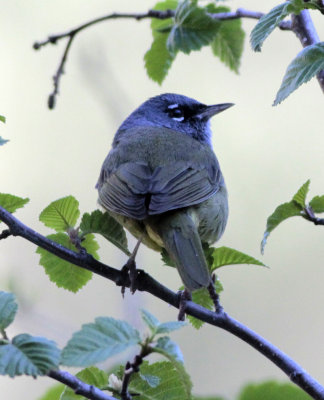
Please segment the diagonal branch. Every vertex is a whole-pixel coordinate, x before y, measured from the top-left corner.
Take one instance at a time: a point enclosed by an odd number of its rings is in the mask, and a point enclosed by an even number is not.
[[[224,312],[216,313],[208,310],[201,306],[190,301],[188,301],[186,308],[186,313],[195,317],[208,324],[216,326],[231,333],[250,345],[279,367],[293,382],[315,399],[324,400],[324,387],[305,371],[292,359],[265,339]],[[116,285],[129,287],[130,283],[129,278],[120,271],[96,260],[90,255],[84,252],[79,253],[69,250],[58,244],[48,239],[25,225],[10,213],[6,210],[0,207],[0,220],[4,222],[8,227],[13,236],[20,236],[33,243],[45,249],[59,257],[83,268],[87,269],[116,283]],[[143,271],[139,271],[137,279],[137,286],[138,290],[147,292],[175,307],[179,309],[179,296],[175,293],[161,284],[149,275]]]
[[[117,400],[116,398],[109,395],[105,393],[101,390],[94,386],[83,382],[79,379],[73,375],[65,371],[57,370],[51,370],[47,375],[51,378],[56,380],[64,384],[74,390],[75,394],[83,396],[91,400]]]

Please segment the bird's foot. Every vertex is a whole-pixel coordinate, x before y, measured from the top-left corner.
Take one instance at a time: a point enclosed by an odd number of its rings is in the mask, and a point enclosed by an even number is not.
[[[217,293],[215,288],[214,281],[212,281],[207,288],[207,289],[212,300],[214,304],[216,314],[217,313],[222,313],[223,311],[223,307],[221,306],[218,293]]]
[[[122,268],[122,274],[124,274],[128,276],[130,283],[130,290],[132,294],[134,294],[137,288],[137,281],[138,271],[136,267],[136,263],[135,260],[139,246],[141,242],[141,238],[140,238],[137,243],[133,251],[125,265]],[[124,295],[126,287],[122,285],[121,292],[124,298]]]
[[[187,302],[192,300],[192,297],[190,292],[186,289],[183,290],[178,292],[180,298],[179,305],[178,321],[184,321],[185,319],[185,314],[187,303]]]
[[[137,288],[137,277],[138,273],[135,260],[131,259],[130,258],[124,266],[123,266],[121,271],[125,278],[128,277],[130,283],[129,286],[131,293],[134,294]],[[124,284],[121,289],[121,292],[124,298],[126,287]],[[126,278],[124,281],[125,282]]]

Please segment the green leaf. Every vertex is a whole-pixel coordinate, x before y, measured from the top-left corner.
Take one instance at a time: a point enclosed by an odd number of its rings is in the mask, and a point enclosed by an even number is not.
[[[65,385],[61,384],[56,384],[47,390],[44,395],[37,399],[40,400],[60,400],[61,395],[65,388]]]
[[[170,360],[171,362],[184,363],[183,356],[179,346],[167,336],[163,336],[158,339],[155,346],[153,348],[153,352],[155,352],[161,354]]]
[[[57,232],[66,231],[70,228],[74,227],[80,214],[79,208],[79,202],[72,196],[68,196],[57,200],[53,202],[40,213],[39,219],[46,226],[56,230]]]
[[[15,196],[10,194],[0,193],[0,206],[7,210],[8,212],[12,213],[16,211],[17,209],[22,208],[25,204],[29,202],[29,198],[23,198]]]
[[[170,53],[167,48],[168,29],[172,26],[172,19],[170,18],[164,20],[152,19],[151,24],[153,39],[151,47],[144,56],[145,66],[148,76],[154,81],[160,84],[165,78],[170,68],[175,56]],[[166,1],[157,3],[153,9],[164,11],[169,9],[174,10],[177,6],[177,1],[173,0],[168,0]]]
[[[261,48],[264,41],[270,34],[280,23],[284,19],[291,13],[297,14],[304,8],[304,4],[302,0],[296,0],[294,1],[287,1],[277,6],[272,9],[266,14],[262,16],[256,25],[253,29],[251,33],[250,40],[253,51],[261,51]]]
[[[12,377],[19,375],[31,375],[35,377],[39,375],[46,375],[50,369],[57,369],[60,359],[60,351],[56,346],[54,342],[42,337],[34,337],[28,334],[21,334],[14,337],[11,343],[0,345],[0,374]]]
[[[158,362],[151,364],[144,362],[140,368],[140,373],[134,374],[129,386],[129,391],[132,393],[137,393],[140,397],[141,400],[162,400],[169,399],[167,400],[191,399],[191,392],[192,384],[188,375],[181,364],[177,363],[178,368],[170,362]],[[156,387],[150,386],[145,380],[141,379],[140,374],[146,376],[150,375],[156,377],[160,380],[160,384]]]
[[[10,140],[3,139],[0,135],[0,146],[3,145],[9,141]]]
[[[293,200],[294,201],[300,206],[303,208],[306,206],[306,197],[308,193],[309,190],[310,180],[307,180],[298,190],[296,194],[294,195]]]
[[[81,288],[92,278],[92,272],[72,264],[39,247],[38,246],[36,253],[40,254],[40,259],[39,263],[44,267],[46,273],[51,281],[55,283],[58,286],[73,292],[77,292]],[[69,236],[61,232],[47,236],[47,238],[73,251],[78,251],[70,241]],[[98,246],[94,239],[93,235],[88,235],[82,243],[82,246],[96,258],[98,257],[94,250],[98,249]]]
[[[211,44],[212,49],[215,56],[219,57],[222,62],[232,70],[237,73],[239,68],[243,49],[245,34],[242,28],[242,24],[240,19],[232,20],[222,21],[214,39]],[[228,12],[231,10],[227,7],[217,7],[213,4],[209,4],[206,8],[210,13],[215,14],[221,12]]]
[[[157,328],[160,324],[160,322],[154,315],[150,313],[146,310],[145,309],[141,309],[141,313],[142,319],[149,328],[153,334],[154,333],[155,333]]]
[[[206,288],[202,288],[197,290],[192,293],[192,301],[198,304],[209,310],[213,310],[214,304],[207,289]],[[194,328],[199,329],[200,329],[204,322],[192,316],[188,315],[188,319]],[[219,293],[219,291],[216,292]]]
[[[263,263],[250,256],[239,251],[231,248],[225,247],[214,248],[213,256],[214,260],[211,271],[217,270],[216,269],[226,265],[243,264],[252,264],[256,265],[265,266]]]
[[[295,216],[300,216],[302,209],[299,204],[292,200],[292,201],[279,205],[272,214],[268,217],[266,229],[261,243],[261,253],[264,254],[264,248],[266,244],[268,236],[280,223],[289,218]]]
[[[324,195],[320,196],[316,196],[311,200],[309,204],[312,208],[312,210],[316,213],[323,213],[324,211]]]
[[[243,388],[238,398],[238,400],[298,400],[311,400],[311,397],[295,385],[288,383],[281,383],[274,381],[266,381],[266,382],[254,384],[250,384]]]
[[[6,117],[2,115],[0,115],[0,121],[4,123],[6,122]]]
[[[243,50],[245,33],[241,27],[241,20],[237,19],[237,20],[222,22],[221,26],[219,30],[211,44],[212,49],[214,54],[219,57],[222,62],[232,70],[237,73],[239,72],[239,68],[242,54]]]
[[[179,329],[187,325],[186,324],[186,323],[182,321],[171,321],[169,322],[162,323],[157,327],[156,332],[156,334],[168,333]]]
[[[151,79],[159,84],[161,84],[165,78],[171,66],[175,56],[170,53],[167,48],[167,43],[168,35],[165,33],[161,33],[156,35],[153,41],[150,49],[146,52],[144,56],[145,66],[147,74]]]
[[[143,321],[144,321],[154,335],[168,333],[181,328],[186,325],[186,323],[181,321],[173,321],[162,323],[153,315],[146,310],[142,309],[141,312]]]
[[[0,291],[0,331],[2,331],[6,329],[13,321],[15,317],[18,307],[15,297],[12,293],[8,293],[6,292]]]
[[[81,237],[93,233],[99,234],[109,241],[125,253],[125,254],[130,255],[127,245],[127,240],[125,231],[123,227],[111,216],[106,212],[104,213],[99,210],[96,210],[91,213],[92,214],[86,213],[82,216],[82,220],[80,226],[81,233]]]
[[[220,22],[208,15],[207,10],[196,6],[195,3],[188,0],[180,1],[176,10],[174,20],[174,24],[171,29],[167,42],[167,48],[171,54],[175,54],[179,50],[187,54],[188,54],[193,50],[199,50],[204,46],[209,44],[214,38],[220,26]]]
[[[324,68],[324,41],[319,43],[308,46],[301,51],[297,56],[289,65],[287,69],[280,88],[273,105],[277,105],[285,99],[302,84],[307,82]]]
[[[96,367],[92,366],[82,370],[76,374],[76,377],[83,382],[93,386],[102,390],[103,389],[107,388],[108,384],[108,373]],[[64,392],[59,400],[81,400],[86,399],[86,397],[76,394],[72,388],[66,386]]]
[[[91,254],[95,259],[99,259],[99,255],[98,255],[97,251],[99,248],[99,246],[93,234],[87,234],[87,235],[83,241],[82,242],[82,247],[84,247],[86,249],[87,253]]]
[[[81,331],[75,332],[62,352],[62,364],[69,366],[86,366],[103,361],[110,357],[123,351],[128,347],[138,344],[140,340],[139,332],[126,322],[106,317],[99,317],[95,319],[95,323],[91,323],[83,325]]]
[[[150,375],[146,375],[139,373],[140,378],[146,382],[149,386],[153,388],[157,387],[160,383],[160,378],[159,378],[156,376]]]

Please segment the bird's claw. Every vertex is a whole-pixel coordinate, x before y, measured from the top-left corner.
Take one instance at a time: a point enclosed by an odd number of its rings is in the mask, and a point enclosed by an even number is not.
[[[132,294],[134,294],[137,289],[137,283],[138,269],[137,271],[135,260],[131,257],[124,266],[123,266],[121,271],[125,278],[128,277],[130,283],[129,287]],[[126,287],[124,284],[121,289],[122,296],[124,297]]]

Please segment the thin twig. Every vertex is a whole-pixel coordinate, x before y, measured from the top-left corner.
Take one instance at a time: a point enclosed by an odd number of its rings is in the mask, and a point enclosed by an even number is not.
[[[300,41],[303,47],[306,47],[320,42],[320,40],[308,10],[307,9],[301,11],[299,15],[292,14],[292,24],[291,29],[296,35]],[[318,81],[323,92],[324,92],[324,70],[321,70],[317,75]]]
[[[63,56],[60,62],[59,66],[55,75],[53,76],[54,88],[53,92],[49,95],[48,101],[48,105],[49,109],[53,109],[55,106],[56,101],[56,97],[59,92],[59,85],[61,76],[65,73],[64,69],[67,59],[70,48],[73,40],[76,34],[72,34],[69,38],[63,54]]]
[[[133,19],[138,21],[149,18],[164,19],[174,17],[175,13],[174,10],[150,10],[145,13],[114,13],[101,17],[92,20],[68,31],[60,34],[51,35],[44,41],[34,43],[33,48],[37,50],[49,44],[55,44],[62,39],[68,38],[58,69],[53,77],[54,85],[54,91],[49,95],[48,104],[49,109],[53,109],[55,107],[56,97],[59,92],[60,79],[65,70],[65,66],[71,46],[73,40],[76,35],[82,31],[98,23],[113,19]],[[237,10],[232,12],[214,13],[209,14],[213,19],[222,21],[243,18],[259,19],[265,14],[240,8]],[[283,30],[290,30],[291,26],[290,21],[283,21],[279,24],[279,28]]]
[[[132,397],[128,390],[128,387],[130,382],[131,376],[135,373],[139,372],[139,368],[142,363],[145,356],[149,354],[149,353],[144,354],[142,351],[139,355],[136,355],[133,362],[127,362],[125,366],[123,378],[122,383],[122,388],[120,394],[122,400],[132,400]]]
[[[74,390],[75,394],[83,396],[91,400],[117,400],[116,398],[109,395],[105,393],[101,390],[94,386],[85,383],[73,375],[65,371],[57,370],[51,370],[47,375],[51,378],[56,380],[66,385]]]
[[[324,400],[324,387],[305,371],[298,364],[277,348],[265,339],[224,312],[220,313],[216,313],[208,310],[201,306],[190,301],[186,302],[186,313],[195,317],[208,324],[216,326],[231,333],[247,343],[258,351],[280,368],[293,382],[315,399],[320,400]],[[114,282],[118,285],[129,287],[130,283],[129,278],[124,275],[118,270],[102,263],[94,259],[90,254],[76,253],[48,239],[25,225],[10,213],[0,206],[0,218],[10,229],[14,236],[20,236],[33,243],[47,250],[53,254],[76,265],[89,270]],[[137,283],[137,289],[141,291],[145,291],[179,309],[179,295],[175,293],[154,279],[144,271],[138,270]]]
[[[125,18],[131,19],[140,20],[148,18],[153,18],[164,19],[172,17],[175,13],[171,10],[160,11],[156,10],[150,10],[146,13],[128,14],[118,13],[114,13],[92,20],[77,27],[67,32],[60,34],[55,35],[51,35],[45,40],[41,42],[35,42],[33,46],[34,50],[38,50],[48,44],[57,44],[58,41],[64,38],[68,38],[59,66],[53,78],[54,84],[54,88],[53,92],[49,96],[48,101],[48,105],[49,109],[54,109],[56,101],[56,97],[59,92],[60,79],[64,72],[66,63],[73,39],[78,33],[91,26],[99,23],[105,21],[112,19]]]
[[[265,13],[254,11],[248,10],[243,8],[239,8],[235,11],[219,13],[209,14],[213,19],[220,20],[228,20],[244,18],[251,19],[260,19],[264,14]],[[291,21],[283,21],[279,24],[279,28],[282,30],[291,30]]]

